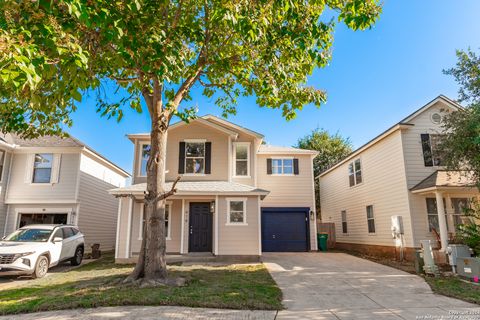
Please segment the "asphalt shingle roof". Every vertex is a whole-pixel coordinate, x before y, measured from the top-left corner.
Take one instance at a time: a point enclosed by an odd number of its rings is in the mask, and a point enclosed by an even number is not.
[[[267,195],[269,191],[238,183],[223,181],[179,181],[176,186],[177,192],[178,195],[187,194],[199,194],[204,193],[213,194],[217,193],[222,194],[245,194],[252,193],[256,194]],[[136,184],[127,187],[112,189],[110,193],[119,195],[120,194],[138,194],[146,191],[146,183],[142,183]],[[166,182],[166,190],[170,190],[173,182]]]
[[[471,187],[475,186],[475,183],[468,171],[457,171],[437,170],[432,174],[413,187],[412,186],[411,191],[415,191],[435,187]]]

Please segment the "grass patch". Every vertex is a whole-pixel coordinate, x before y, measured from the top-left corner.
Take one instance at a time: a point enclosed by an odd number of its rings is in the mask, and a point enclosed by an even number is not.
[[[447,296],[463,300],[469,302],[473,303],[480,304],[480,285],[476,285],[472,283],[468,283],[461,280],[455,277],[425,277],[426,282],[430,285],[431,289],[436,293]]]
[[[108,306],[135,305],[170,305],[194,307],[209,307],[213,308],[278,310],[283,308],[281,303],[282,293],[263,265],[231,265],[218,267],[200,266],[169,266],[169,277],[185,277],[189,283],[184,287],[174,287],[140,288],[136,286],[119,284],[132,270],[133,265],[115,265],[113,256],[109,255],[99,260],[70,271],[51,275],[43,279],[35,280],[31,284],[17,288],[0,291],[0,315],[43,311]]]

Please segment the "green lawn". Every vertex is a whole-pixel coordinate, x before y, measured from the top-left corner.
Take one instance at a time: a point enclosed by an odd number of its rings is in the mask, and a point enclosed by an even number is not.
[[[129,273],[134,266],[114,265],[112,256],[107,256],[99,260],[68,272],[52,274],[46,278],[33,281],[29,284],[18,288],[0,291],[0,314],[10,314],[64,309],[127,305],[167,305],[237,309],[256,309],[275,310],[282,309],[282,293],[263,265],[233,265],[216,267],[198,266],[169,266],[169,277],[183,277],[187,279],[187,286],[179,287],[140,288],[136,286],[119,284]]]
[[[425,277],[425,279],[435,293],[436,293],[451,297],[478,304],[480,304],[480,285],[465,282],[455,277]]]

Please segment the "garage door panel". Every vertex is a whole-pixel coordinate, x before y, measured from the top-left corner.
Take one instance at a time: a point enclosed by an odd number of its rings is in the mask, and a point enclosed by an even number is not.
[[[262,208],[262,251],[269,252],[299,252],[308,250],[308,208]]]

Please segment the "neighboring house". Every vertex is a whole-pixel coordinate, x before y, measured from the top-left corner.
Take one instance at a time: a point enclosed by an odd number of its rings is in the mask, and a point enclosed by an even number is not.
[[[181,122],[171,125],[168,131],[166,170],[167,189],[171,188],[171,184],[179,175],[181,179],[177,186],[177,193],[167,199],[166,229],[167,235],[167,252],[185,254],[192,252],[207,252],[219,256],[247,256],[257,258],[265,251],[301,251],[316,250],[316,236],[313,161],[318,152],[285,147],[262,145],[263,135],[216,117],[208,115],[194,120],[188,124]],[[146,188],[146,168],[150,147],[150,135],[145,133],[128,135],[134,146],[134,165],[133,186],[111,190],[112,194],[119,197],[116,262],[135,261],[138,256],[143,235],[144,209],[143,199]]]
[[[444,250],[457,225],[462,222],[462,209],[472,197],[478,197],[478,191],[466,174],[458,172],[446,172],[442,166],[442,160],[437,151],[437,145],[443,134],[442,118],[445,114],[462,109],[460,105],[444,96],[439,96],[349,155],[343,160],[324,172],[319,176],[322,217],[322,222],[335,222],[337,247],[376,254],[395,255],[398,248],[404,246],[408,258],[412,258],[415,248],[420,247],[420,240],[434,240],[434,245]],[[392,216],[402,216],[404,234],[394,241],[392,234]]]
[[[77,224],[86,238],[86,251],[94,243],[99,243],[104,250],[113,249],[115,244],[115,232],[118,207],[118,202],[109,195],[107,189],[124,186],[129,174],[84,144],[73,138],[62,138],[50,136],[27,140],[11,134],[0,137],[0,234],[6,235],[27,224]]]

